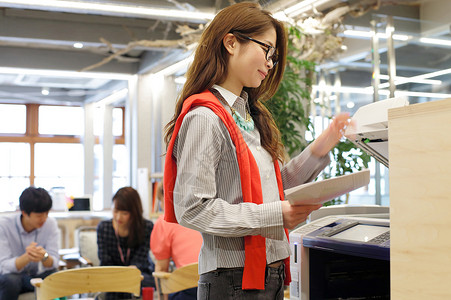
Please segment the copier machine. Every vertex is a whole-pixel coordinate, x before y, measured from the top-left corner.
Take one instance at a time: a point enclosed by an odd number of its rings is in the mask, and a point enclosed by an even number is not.
[[[390,228],[389,213],[385,218],[377,215],[331,215],[316,219],[290,232],[290,245],[291,249],[290,266],[292,281],[290,285],[290,300],[349,299],[390,299]],[[344,135],[357,146],[389,168],[388,145],[388,109],[408,105],[407,98],[399,97],[376,102],[362,107],[354,114],[353,118],[357,124],[357,128],[349,128]]]
[[[316,220],[298,228],[290,233],[290,245],[292,254],[290,258],[290,266],[292,281],[290,285],[290,300],[327,299],[390,299],[390,269],[389,260],[390,234],[389,219],[378,218],[343,215],[333,215]]]

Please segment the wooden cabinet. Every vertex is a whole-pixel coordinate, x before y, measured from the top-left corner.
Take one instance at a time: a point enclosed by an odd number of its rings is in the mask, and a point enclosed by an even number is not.
[[[389,159],[390,193],[391,245],[391,299],[429,299],[451,299],[451,99],[411,105],[406,107],[389,110]]]

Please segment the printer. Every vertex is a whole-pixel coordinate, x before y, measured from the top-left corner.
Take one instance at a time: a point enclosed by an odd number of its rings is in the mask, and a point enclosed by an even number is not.
[[[290,265],[292,281],[290,285],[290,300],[329,299],[390,299],[390,223],[388,211],[384,215],[377,206],[363,209],[356,207],[351,208],[343,214],[332,214],[335,210],[332,205],[328,215],[323,214],[321,218],[315,218],[289,233],[291,250]],[[405,106],[409,104],[406,97],[397,97],[376,102],[359,108],[352,118],[356,125],[347,129],[344,135],[352,142],[387,167],[389,167],[388,148],[388,109]]]
[[[290,245],[292,254],[290,258],[290,268],[292,280],[290,284],[290,299],[294,300],[321,299],[390,299],[390,278],[389,251],[390,241],[389,220],[383,218],[361,217],[357,215],[348,216],[344,215],[333,215],[316,220],[295,230],[290,233]]]
[[[388,109],[405,106],[409,104],[406,97],[396,97],[376,102],[360,107],[353,116],[352,119],[355,123],[355,127],[348,127],[345,133],[345,137],[377,160],[388,168]]]

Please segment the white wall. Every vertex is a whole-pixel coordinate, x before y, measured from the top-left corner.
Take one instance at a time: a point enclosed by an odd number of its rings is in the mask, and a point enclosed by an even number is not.
[[[139,190],[143,203],[144,215],[148,217],[151,209],[152,192],[151,177],[155,174],[162,174],[164,166],[164,155],[166,147],[163,141],[164,135],[164,127],[173,115],[174,112],[177,90],[172,76],[167,76],[151,74],[139,74],[135,85],[129,86],[129,97],[127,105],[126,129],[131,139],[125,142],[130,150],[130,171],[131,185]],[[141,176],[149,176],[147,180]]]

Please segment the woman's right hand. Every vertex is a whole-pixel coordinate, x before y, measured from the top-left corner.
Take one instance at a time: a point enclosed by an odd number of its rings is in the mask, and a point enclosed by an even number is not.
[[[282,206],[283,222],[284,228],[291,230],[295,228],[299,224],[306,220],[309,214],[313,211],[318,209],[323,205],[299,205],[293,206],[287,201],[282,201]]]

